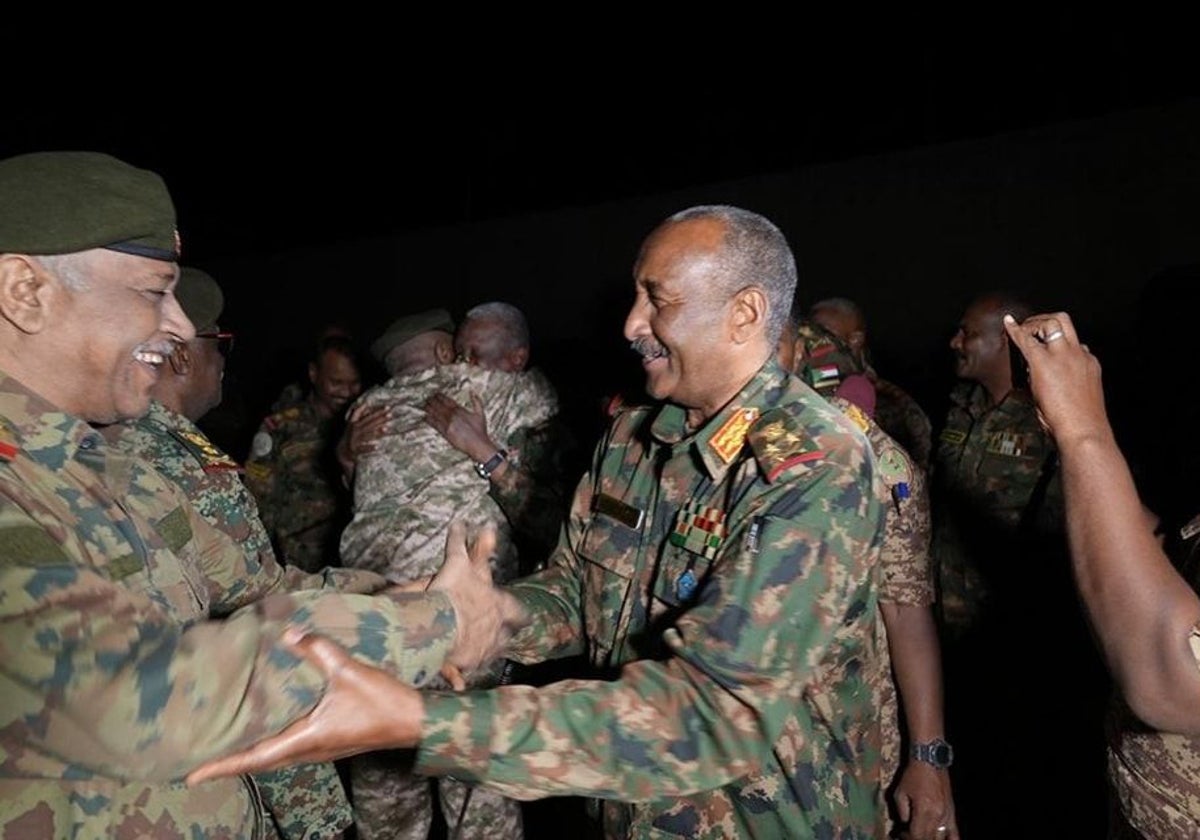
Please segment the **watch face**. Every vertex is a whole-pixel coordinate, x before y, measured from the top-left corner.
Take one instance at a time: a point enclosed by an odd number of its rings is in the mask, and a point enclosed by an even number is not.
[[[931,753],[932,762],[937,766],[948,767],[951,763],[953,759],[953,751],[950,745],[946,743],[941,743],[933,746]]]

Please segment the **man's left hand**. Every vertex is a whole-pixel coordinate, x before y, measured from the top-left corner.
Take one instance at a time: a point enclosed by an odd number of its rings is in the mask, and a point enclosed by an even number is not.
[[[269,770],[301,763],[329,761],[360,753],[383,749],[410,748],[419,744],[424,708],[419,692],[384,671],[354,660],[334,642],[315,635],[301,636],[298,630],[288,630],[283,641],[300,656],[320,669],[328,682],[325,694],[313,710],[278,734],[263,740],[243,751],[207,762],[188,775],[186,784],[195,785],[211,779]]]
[[[908,825],[902,836],[911,840],[958,840],[959,833],[955,817],[950,781],[947,771],[938,769],[923,762],[913,760],[908,761],[893,795],[900,820]]]

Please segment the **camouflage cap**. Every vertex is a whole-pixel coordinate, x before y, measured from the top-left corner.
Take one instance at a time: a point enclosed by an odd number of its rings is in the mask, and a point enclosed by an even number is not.
[[[219,286],[211,276],[200,269],[185,266],[180,268],[180,275],[175,291],[175,295],[188,318],[192,321],[197,333],[208,331],[216,326],[224,305],[223,294]]]
[[[165,261],[176,261],[180,253],[174,207],[164,181],[155,173],[132,166],[109,155],[93,152],[40,152],[0,160],[0,253],[51,255],[103,248]]]
[[[398,346],[423,333],[433,331],[441,331],[453,334],[455,327],[450,315],[446,309],[436,309],[402,317],[393,322],[371,345],[370,350],[373,357],[383,363],[389,352]]]

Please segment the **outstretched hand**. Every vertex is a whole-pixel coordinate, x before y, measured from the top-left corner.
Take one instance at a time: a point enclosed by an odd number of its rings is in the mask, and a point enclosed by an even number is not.
[[[312,711],[280,732],[240,752],[209,761],[189,774],[186,784],[195,785],[211,779],[269,770],[293,764],[326,761],[375,750],[413,747],[419,743],[424,707],[419,692],[382,670],[356,661],[333,641],[314,635],[303,636],[296,628],[284,633],[284,643],[301,657],[316,666],[328,680],[327,691]]]

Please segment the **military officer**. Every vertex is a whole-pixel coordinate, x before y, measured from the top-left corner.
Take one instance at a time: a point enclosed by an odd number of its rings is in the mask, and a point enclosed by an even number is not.
[[[525,628],[501,651],[528,662],[585,651],[601,679],[423,696],[376,672],[345,661],[335,645],[309,636],[298,647],[338,674],[319,717],[346,722],[336,733],[315,715],[246,755],[210,764],[196,779],[240,768],[373,746],[419,745],[417,771],[477,781],[519,798],[578,793],[602,798],[605,829],[611,836],[752,837],[874,837],[880,822],[878,709],[865,672],[874,661],[878,558],[883,521],[872,457],[847,419],[778,365],[774,352],[795,288],[795,262],[780,230],[761,216],[736,207],[691,208],[668,219],[646,239],[634,268],[636,297],[624,329],[644,368],[648,392],[658,406],[619,411],[579,489],[548,569],[512,585],[507,593]]]

